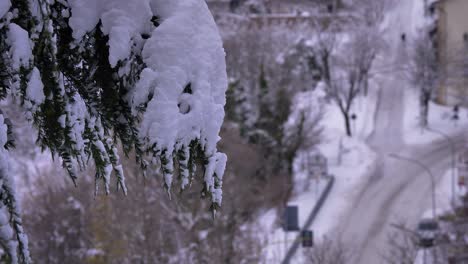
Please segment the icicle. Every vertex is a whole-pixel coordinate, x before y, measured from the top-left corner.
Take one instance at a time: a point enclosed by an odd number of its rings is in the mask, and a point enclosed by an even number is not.
[[[185,190],[185,188],[189,185],[190,179],[189,180],[190,174],[189,169],[190,149],[187,147],[183,146],[179,151],[179,160],[180,172],[181,186],[181,190]]]

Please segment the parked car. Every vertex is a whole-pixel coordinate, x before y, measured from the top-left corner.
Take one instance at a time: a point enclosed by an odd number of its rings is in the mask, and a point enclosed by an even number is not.
[[[419,222],[417,229],[417,232],[419,240],[419,245],[422,247],[426,248],[434,246],[434,243],[440,233],[438,221],[434,219],[424,219]]]

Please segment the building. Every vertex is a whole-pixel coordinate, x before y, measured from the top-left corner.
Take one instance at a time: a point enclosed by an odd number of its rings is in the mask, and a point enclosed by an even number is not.
[[[428,12],[437,14],[437,48],[438,56],[442,71],[441,85],[437,93],[437,102],[446,105],[468,105],[468,11],[468,0],[438,0],[433,3]]]

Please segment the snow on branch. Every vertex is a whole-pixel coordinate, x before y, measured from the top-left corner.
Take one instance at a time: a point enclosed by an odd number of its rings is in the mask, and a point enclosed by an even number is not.
[[[125,177],[121,162],[119,148],[127,155],[133,152],[144,174],[149,162],[160,161],[165,186],[169,193],[177,174],[182,190],[189,186],[194,176],[196,164],[202,164],[204,178],[203,196],[210,197],[213,211],[221,205],[223,176],[227,157],[216,148],[224,116],[225,94],[227,87],[225,56],[218,30],[205,2],[197,0],[62,0],[58,1],[40,0],[0,0],[0,99],[15,97],[38,132],[37,144],[44,150],[49,150],[53,157],[59,157],[74,183],[78,176],[77,172],[92,164],[95,168],[96,189],[101,181],[107,194],[112,180],[117,182],[117,188],[126,193]],[[19,217],[14,231],[19,234],[21,220],[16,212],[8,210]],[[20,249],[24,246],[18,235]],[[23,260],[28,260],[27,255],[23,254]]]

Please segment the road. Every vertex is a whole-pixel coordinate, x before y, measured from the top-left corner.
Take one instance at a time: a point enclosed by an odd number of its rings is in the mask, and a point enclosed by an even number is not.
[[[355,202],[353,207],[346,213],[337,229],[336,233],[346,245],[351,247],[353,254],[350,263],[363,264],[376,264],[383,263],[382,256],[388,253],[387,239],[392,230],[391,223],[404,223],[410,227],[415,227],[423,212],[431,208],[431,195],[432,185],[428,173],[416,165],[406,161],[398,160],[389,157],[388,153],[397,153],[403,156],[414,158],[427,165],[435,176],[437,183],[445,172],[450,166],[451,148],[443,138],[438,142],[426,146],[416,147],[406,146],[402,141],[403,90],[408,88],[408,84],[397,74],[389,74],[382,79],[381,99],[376,118],[376,129],[368,140],[369,144],[379,156],[377,168]],[[405,0],[400,3],[401,13],[395,16],[394,29],[388,35],[394,39],[398,39],[400,32],[408,32],[411,22],[404,18],[414,13],[413,7],[414,0]],[[393,46],[386,55],[385,60],[399,63],[404,56],[405,44],[393,40]]]
[[[414,158],[429,166],[437,182],[450,166],[451,150],[449,145],[442,139],[437,143],[422,147],[410,147],[404,145],[401,138],[402,106],[399,102],[403,101],[402,88],[396,84],[401,84],[401,80],[392,77],[387,83],[382,95],[382,102],[377,116],[376,130],[369,140],[370,145],[379,155],[379,164],[358,198],[343,219],[337,233],[346,245],[351,245],[354,256],[352,263],[361,264],[381,264],[382,256],[387,250],[387,237],[392,230],[390,223],[404,223],[411,227],[416,225],[421,216],[431,205],[431,193],[432,187],[430,177],[422,168],[406,161],[396,160],[388,156],[389,153],[397,153],[403,156]]]

